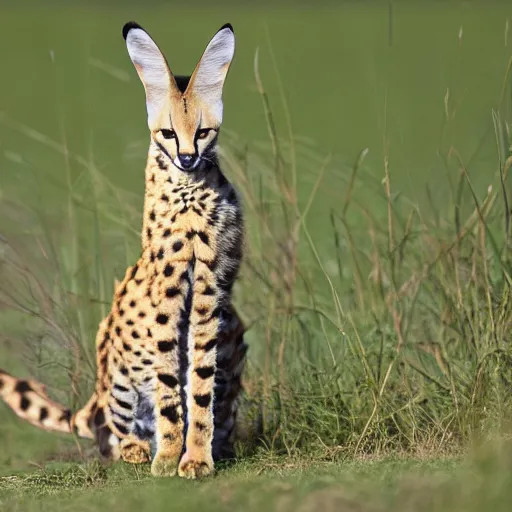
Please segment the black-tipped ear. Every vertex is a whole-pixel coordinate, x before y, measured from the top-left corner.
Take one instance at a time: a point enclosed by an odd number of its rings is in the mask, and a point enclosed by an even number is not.
[[[126,40],[128,33],[131,29],[140,29],[144,30],[140,25],[133,21],[129,21],[131,22],[128,22],[124,25],[122,30],[123,38]]]
[[[229,23],[227,23],[223,25],[218,31],[219,32],[224,29],[229,29],[234,35],[234,30],[231,24]]]

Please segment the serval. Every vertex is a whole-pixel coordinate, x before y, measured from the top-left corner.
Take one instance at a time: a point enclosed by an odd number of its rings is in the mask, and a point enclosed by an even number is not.
[[[49,398],[43,385],[33,380],[20,380],[0,371],[0,395],[17,415],[43,429],[77,434],[83,437],[96,439],[103,456],[135,463],[151,461],[152,475],[198,478],[212,474],[215,460],[233,456],[236,414],[247,347],[243,339],[244,327],[231,303],[232,288],[238,273],[243,250],[243,218],[239,197],[220,169],[216,149],[223,114],[222,89],[234,52],[234,33],[230,24],[224,25],[211,40],[191,76],[177,76],[172,73],[162,52],[146,31],[133,21],[122,28],[129,55],[144,86],[150,141],[145,177],[145,190],[141,256],[116,286],[111,312],[100,324],[96,339],[97,371],[95,391],[86,405],[75,414]]]

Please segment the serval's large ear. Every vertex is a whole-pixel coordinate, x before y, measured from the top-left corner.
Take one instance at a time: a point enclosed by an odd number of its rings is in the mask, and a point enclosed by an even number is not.
[[[224,82],[231,62],[234,55],[235,41],[233,29],[230,24],[226,24],[217,32],[208,45],[192,75],[186,92],[191,91],[197,96],[200,101],[208,105],[212,113],[217,119],[220,125],[222,118],[222,91]]]
[[[158,122],[160,116],[167,106],[172,92],[176,87],[175,80],[170,70],[163,54],[156,44],[145,30],[134,22],[128,22],[123,28],[123,37],[125,38],[129,55],[145,88],[148,119],[148,124],[151,129],[159,129]]]

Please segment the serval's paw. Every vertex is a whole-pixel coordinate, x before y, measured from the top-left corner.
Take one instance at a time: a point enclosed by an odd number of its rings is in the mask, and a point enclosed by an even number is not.
[[[134,464],[138,464],[150,462],[151,458],[149,442],[145,442],[129,440],[122,440],[120,447],[120,452],[122,460],[128,463]]]
[[[210,458],[206,460],[190,458],[186,452],[182,458],[179,465],[178,472],[179,476],[184,478],[191,479],[198,479],[203,478],[210,475],[214,473],[214,466],[213,459]]]
[[[179,457],[172,455],[164,453],[157,453],[152,463],[151,468],[151,472],[153,476],[162,477],[171,477],[176,475],[178,465]]]

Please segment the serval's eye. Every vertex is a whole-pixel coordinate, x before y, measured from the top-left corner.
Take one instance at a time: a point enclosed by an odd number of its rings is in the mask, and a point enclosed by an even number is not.
[[[173,130],[169,129],[162,129],[160,130],[162,135],[165,139],[172,139],[176,138],[176,134]]]
[[[206,129],[201,129],[197,130],[196,134],[196,138],[199,139],[205,139],[208,135],[211,129],[212,128],[204,128]]]

